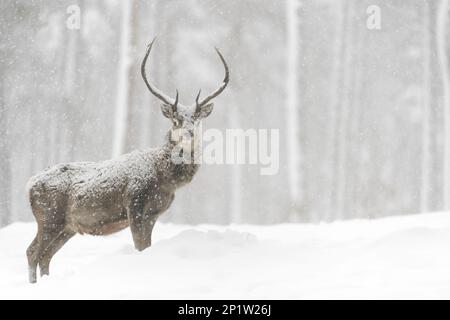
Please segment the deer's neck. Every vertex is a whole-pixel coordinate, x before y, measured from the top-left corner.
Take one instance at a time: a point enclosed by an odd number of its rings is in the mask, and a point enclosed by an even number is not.
[[[183,186],[192,181],[193,178],[199,168],[199,164],[193,163],[193,157],[191,157],[191,163],[187,163],[183,162],[179,164],[175,163],[172,159],[172,155],[179,149],[176,142],[171,141],[170,132],[166,135],[165,142],[163,148],[165,152],[165,158],[167,162],[165,176],[172,188],[176,189]]]

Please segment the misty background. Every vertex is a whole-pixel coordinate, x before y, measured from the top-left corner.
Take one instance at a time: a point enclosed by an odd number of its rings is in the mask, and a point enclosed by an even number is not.
[[[33,219],[25,192],[25,184],[30,176],[47,167],[61,162],[96,161],[111,158],[117,147],[121,128],[125,130],[122,152],[160,145],[171,123],[160,112],[160,102],[149,93],[140,75],[140,65],[147,45],[154,36],[159,36],[148,62],[148,75],[160,89],[172,96],[178,88],[182,104],[192,104],[200,87],[205,94],[216,88],[223,80],[223,68],[213,48],[219,47],[230,67],[231,79],[228,88],[216,99],[213,113],[203,123],[203,128],[280,129],[280,169],[278,175],[262,176],[258,165],[202,165],[193,182],[177,192],[175,202],[161,220],[180,223],[272,223],[380,217],[450,209],[450,168],[449,1],[421,0],[320,0],[239,0],[133,0],[75,1],[16,0],[0,2],[0,227],[15,221],[29,221]],[[69,6],[80,7],[81,29],[68,29]],[[367,27],[373,12],[369,6],[379,7],[380,28]]]

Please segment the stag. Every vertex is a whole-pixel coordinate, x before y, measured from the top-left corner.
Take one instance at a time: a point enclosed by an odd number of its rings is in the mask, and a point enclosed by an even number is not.
[[[114,159],[100,162],[78,162],[55,165],[30,178],[27,187],[31,208],[37,224],[37,234],[27,250],[30,283],[35,283],[38,264],[41,276],[49,274],[50,261],[57,251],[76,234],[108,235],[130,227],[135,248],[140,251],[150,247],[153,228],[158,217],[169,208],[174,199],[175,191],[192,180],[198,169],[198,164],[192,161],[175,162],[172,156],[180,140],[179,132],[183,132],[183,139],[193,138],[202,119],[209,116],[213,108],[212,100],[225,89],[229,81],[229,69],[220,51],[215,49],[225,69],[225,77],[220,87],[202,100],[199,91],[193,105],[185,106],[178,102],[178,89],[174,99],[164,94],[147,79],[145,68],[147,60],[155,40],[155,38],[148,46],[141,65],[141,74],[148,89],[153,95],[162,101],[161,109],[164,116],[171,120],[172,125],[161,147],[144,150],[137,150]]]

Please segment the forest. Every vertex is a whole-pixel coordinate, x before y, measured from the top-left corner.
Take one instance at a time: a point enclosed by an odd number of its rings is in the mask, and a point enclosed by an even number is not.
[[[211,223],[269,224],[291,222],[316,222],[380,217],[450,210],[450,48],[449,1],[421,0],[288,0],[284,1],[262,0],[128,0],[65,0],[61,1],[16,0],[0,2],[0,226],[33,220],[25,188],[28,178],[47,167],[60,163],[105,160],[136,149],[161,145],[169,124],[160,111],[160,101],[150,94],[141,78],[140,67],[148,42],[158,36],[148,66],[148,74],[162,91],[173,94],[178,88],[182,104],[192,104],[199,89],[211,91],[222,82],[223,70],[214,48],[219,48],[230,67],[230,85],[216,100],[211,116],[202,123],[204,129],[279,130],[279,171],[272,175],[260,175],[260,166],[253,164],[203,164],[193,182],[178,192],[175,201],[161,221],[190,224]]]

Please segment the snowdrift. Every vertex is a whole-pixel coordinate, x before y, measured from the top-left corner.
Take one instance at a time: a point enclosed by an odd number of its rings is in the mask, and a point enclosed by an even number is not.
[[[358,220],[321,224],[288,224],[269,226],[237,225],[227,226],[189,226],[158,223],[155,228],[152,248],[140,253],[134,250],[129,229],[107,237],[76,236],[54,257],[51,267],[51,276],[38,279],[35,285],[28,284],[25,250],[35,233],[35,225],[31,223],[16,223],[0,230],[0,299],[21,298],[56,299],[107,299],[210,299],[229,298],[256,299],[369,298],[405,299],[422,298],[450,299],[450,213],[432,213],[426,214],[386,218],[375,220]]]

